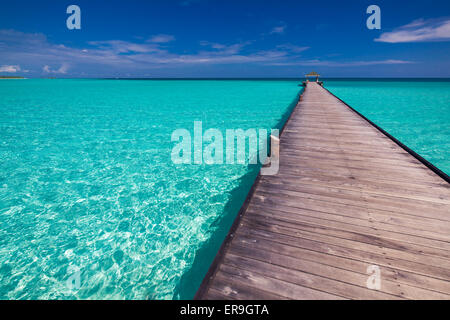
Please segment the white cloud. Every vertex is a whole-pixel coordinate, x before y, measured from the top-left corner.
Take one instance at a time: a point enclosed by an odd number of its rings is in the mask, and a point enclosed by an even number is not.
[[[159,68],[178,68],[193,65],[246,64],[281,66],[293,66],[300,65],[309,66],[352,67],[372,65],[414,63],[410,61],[390,59],[382,60],[345,62],[301,59],[300,54],[309,48],[287,43],[263,50],[253,47],[254,41],[242,41],[235,43],[216,43],[205,41],[200,42],[201,47],[199,51],[181,53],[172,48],[165,48],[163,43],[146,42],[142,39],[134,41],[113,40],[91,41],[79,48],[49,42],[43,34],[30,34],[12,30],[0,30],[0,60],[3,64],[2,70],[26,72],[23,68],[19,70],[19,65],[35,71],[36,75],[40,75],[38,69],[47,74],[54,74],[89,75],[96,76],[123,75],[129,73],[137,73],[150,72]]]
[[[57,73],[66,74],[69,68],[69,65],[68,64],[64,64],[55,72]]]
[[[69,65],[65,63],[64,63],[56,70],[52,70],[50,66],[48,65],[46,65],[42,68],[43,72],[47,73],[62,74],[66,74],[69,69]]]
[[[211,54],[218,55],[218,54],[223,55],[231,55],[239,53],[245,46],[247,46],[253,42],[249,41],[241,42],[229,45],[222,44],[218,43],[214,43],[207,41],[200,41],[200,45],[203,46],[212,48],[215,51],[210,51]]]
[[[269,34],[282,34],[284,33],[286,29],[286,25],[281,25],[283,26],[277,26],[272,29]]]
[[[103,72],[116,72],[149,70],[169,65],[174,66],[185,64],[215,64],[259,62],[273,60],[283,56],[282,54],[276,55],[271,51],[242,54],[242,49],[252,41],[241,42],[232,44],[222,44],[202,42],[208,48],[202,51],[191,53],[182,53],[170,52],[158,43],[140,42],[132,42],[120,40],[93,41],[89,42],[90,48],[84,47],[80,49],[59,44],[51,44],[43,34],[28,34],[13,30],[0,30],[0,60],[12,65],[22,62],[37,69],[41,69],[46,73],[57,73],[62,74],[67,73],[69,67],[68,62],[78,70],[85,69],[104,70]],[[60,69],[55,69],[54,65],[60,65]]]
[[[148,42],[157,43],[167,43],[175,40],[175,37],[172,35],[162,34],[158,34],[160,35],[155,35],[151,37],[148,41]]]
[[[9,73],[17,73],[15,72],[21,71],[21,69],[19,65],[2,65],[4,66],[0,66],[0,72]]]
[[[383,60],[359,61],[342,62],[313,59],[314,60],[309,60],[286,62],[278,62],[272,63],[269,65],[282,66],[317,66],[340,67],[354,67],[360,66],[383,65],[408,64],[415,63],[412,61],[391,59]]]
[[[304,51],[310,48],[311,47],[305,46],[298,46],[290,44],[280,44],[282,45],[278,45],[277,48],[285,50],[288,50],[295,53],[299,53]]]
[[[408,24],[395,29],[390,32],[382,33],[379,38],[375,39],[375,41],[380,42],[394,43],[417,42],[444,41],[450,41],[450,19],[435,19],[431,20],[417,19]]]
[[[106,50],[110,50],[116,54],[127,53],[144,53],[160,51],[159,50],[158,46],[154,44],[142,44],[119,40],[109,40],[105,41],[90,41],[89,44],[95,46],[99,49]],[[87,51],[82,50],[83,53]]]

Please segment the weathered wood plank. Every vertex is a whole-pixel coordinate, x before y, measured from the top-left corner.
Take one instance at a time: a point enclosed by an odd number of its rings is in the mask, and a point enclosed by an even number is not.
[[[405,239],[403,241],[413,241],[422,245],[441,249],[442,250],[448,250],[448,244],[450,241],[450,233],[440,234],[436,236],[436,232],[430,228],[431,230],[422,229],[420,224],[415,224],[413,220],[412,225],[399,223],[379,222],[371,217],[370,213],[367,214],[356,212],[357,214],[344,212],[344,214],[329,213],[329,212],[280,205],[276,207],[280,217],[287,216],[292,216],[305,221],[309,221],[321,224],[326,224],[330,223],[336,225],[340,225],[343,229],[347,224],[349,230],[359,230],[371,234],[384,235],[388,237]],[[254,203],[247,209],[250,211],[257,211],[270,214],[273,212],[272,208],[267,208],[258,204]]]
[[[430,255],[425,255],[418,251],[412,249],[406,245],[399,242],[390,241],[387,239],[382,239],[378,237],[373,237],[373,243],[361,242],[362,236],[360,234],[360,240],[343,238],[335,236],[335,233],[330,230],[328,234],[316,232],[318,230],[307,230],[305,225],[302,230],[297,224],[288,224],[278,220],[269,221],[269,219],[261,219],[260,216],[252,214],[251,217],[244,216],[245,225],[248,227],[268,231],[276,235],[281,234],[290,236],[301,239],[308,239],[330,244],[335,244],[347,248],[353,248],[363,251],[367,251],[383,255],[389,258],[398,259],[419,263],[426,265],[430,264],[445,269],[445,273],[450,274],[450,260]],[[366,240],[371,237],[366,237]]]
[[[356,192],[340,189],[315,186],[298,185],[295,190],[289,190],[289,187],[276,185],[267,186],[262,184],[260,190],[267,192],[274,192],[278,195],[283,195],[296,201],[295,199],[307,197],[314,199],[353,205],[363,208],[369,209],[370,208],[399,213],[412,214],[415,212],[420,213],[426,210],[431,210],[430,215],[438,217],[441,215],[443,221],[448,220],[448,205],[437,203],[428,204],[418,200],[410,199],[406,201],[393,197],[374,195],[362,192]]]
[[[224,260],[224,264],[237,268],[245,267],[248,270],[254,270],[263,275],[318,290],[325,290],[333,294],[351,299],[387,299],[402,298],[398,290],[393,295],[378,291],[371,290],[366,288],[365,284],[367,277],[364,275],[336,268],[334,268],[317,263],[292,258],[265,251],[256,250],[238,246],[233,246],[227,255]],[[357,282],[360,286],[352,284]]]
[[[444,203],[448,203],[446,196],[440,189],[428,186],[408,184],[402,184],[400,189],[399,185],[388,180],[376,179],[353,179],[348,176],[344,178],[340,176],[328,174],[327,175],[316,172],[313,173],[306,171],[301,175],[295,176],[283,174],[279,174],[271,179],[273,183],[286,184],[311,184],[335,186],[357,190],[363,190],[367,192],[379,193],[388,195],[394,193],[400,196],[416,196],[420,199],[425,200],[438,201],[444,201]]]
[[[292,258],[299,259],[303,261],[313,261],[328,266],[335,267],[363,274],[366,274],[367,268],[370,264],[367,261],[354,259],[347,256],[339,256],[339,252],[335,252],[331,250],[328,252],[316,251],[317,246],[303,247],[297,247],[267,240],[262,237],[258,237],[258,235],[244,233],[237,234],[233,241],[234,245],[230,247],[230,251],[239,250],[237,247],[246,247],[254,249],[247,252],[248,254],[258,256],[259,254],[257,250],[264,252],[269,252]],[[394,269],[387,266],[383,266],[381,275],[382,279],[390,281],[393,283],[401,283],[422,288],[431,288],[436,291],[450,295],[450,282],[441,280],[399,269]],[[281,261],[277,260],[271,260],[272,263],[278,263]],[[269,262],[269,260],[264,261]]]
[[[366,209],[351,205],[334,203],[327,201],[319,201],[315,199],[303,198],[301,202],[292,200],[281,195],[273,196],[269,199],[270,194],[266,194],[261,191],[254,197],[252,204],[264,207],[269,207],[275,211],[311,210],[317,212],[352,218],[355,225],[361,222],[358,219],[366,221],[366,225],[370,226],[376,229],[380,227],[377,223],[381,224],[385,228],[397,228],[398,232],[417,234],[423,235],[423,237],[448,242],[450,235],[445,220],[442,221],[424,216],[410,216],[400,213],[385,211],[374,209]],[[423,219],[421,224],[417,220]],[[261,195],[264,197],[262,200]]]
[[[250,286],[257,289],[261,287],[265,288],[265,291],[270,292],[288,299],[294,299],[311,300],[315,299],[332,300],[341,300],[345,298],[333,294],[309,288],[290,282],[277,279],[272,277],[268,277],[252,271],[228,266],[228,265],[224,263],[220,265],[220,272],[227,273],[226,277],[231,280],[236,279],[244,282]],[[240,292],[240,286],[232,287],[232,291]]]
[[[313,211],[303,210],[295,213],[287,212],[281,210],[276,213],[266,208],[253,206],[247,211],[259,215],[268,219],[272,219],[284,221],[288,224],[298,224],[306,229],[318,228],[324,230],[313,230],[317,233],[324,232],[328,234],[337,234],[342,233],[341,236],[345,237],[346,232],[350,233],[349,237],[356,238],[360,236],[360,242],[376,243],[377,241],[374,237],[401,243],[404,242],[408,244],[413,248],[421,252],[448,258],[450,258],[449,242],[439,241],[418,236],[380,229],[375,229],[367,226],[363,226],[354,224],[352,219],[343,219],[337,221],[329,217]]]
[[[384,285],[379,291],[366,288],[367,275],[365,272],[367,267],[361,268],[360,272],[351,271],[311,260],[295,258],[267,250],[263,245],[260,250],[253,246],[247,247],[236,245],[230,248],[230,253],[224,258],[224,263],[239,267],[245,266],[251,270],[257,270],[271,276],[312,288],[320,290],[327,290],[337,295],[352,299],[402,299],[406,298],[413,299],[419,298],[426,295],[428,299],[450,299],[450,295],[436,292],[408,285],[385,279],[383,281]]]

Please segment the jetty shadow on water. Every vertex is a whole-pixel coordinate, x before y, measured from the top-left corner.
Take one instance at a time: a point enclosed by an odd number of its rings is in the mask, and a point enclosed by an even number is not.
[[[224,208],[223,215],[214,221],[210,228],[215,229],[212,235],[197,252],[191,269],[183,274],[174,292],[173,299],[178,299],[185,300],[194,298],[196,292],[204,278],[229,231],[235,219],[246,199],[257,177],[261,167],[261,164],[253,165],[249,164],[246,174],[240,178],[238,186],[230,192],[230,199],[226,204]],[[291,103],[276,125],[273,129],[279,129],[281,133],[284,126],[298,102],[303,91],[302,89]],[[270,147],[268,151],[270,154]]]

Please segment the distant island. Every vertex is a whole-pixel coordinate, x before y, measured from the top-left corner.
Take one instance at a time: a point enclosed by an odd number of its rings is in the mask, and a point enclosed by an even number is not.
[[[18,76],[4,76],[0,75],[0,79],[25,79],[24,77]]]

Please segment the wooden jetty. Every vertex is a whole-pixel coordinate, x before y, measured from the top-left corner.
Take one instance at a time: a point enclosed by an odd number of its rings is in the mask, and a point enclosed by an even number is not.
[[[448,177],[409,150],[404,148],[383,132],[317,83],[309,82],[298,104],[284,128],[280,141],[280,172],[273,176],[259,176],[196,295],[195,299],[450,299],[450,187]]]

